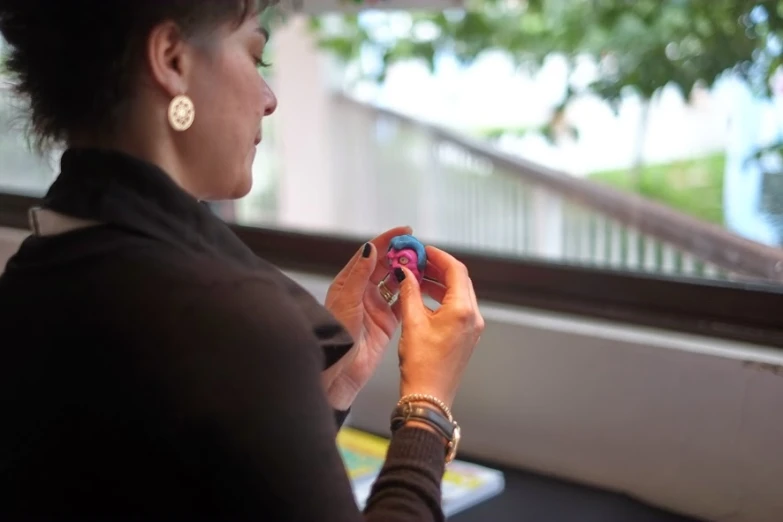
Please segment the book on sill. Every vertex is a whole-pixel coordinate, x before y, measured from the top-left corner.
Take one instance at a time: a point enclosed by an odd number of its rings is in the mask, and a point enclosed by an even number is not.
[[[482,466],[457,460],[447,465],[442,484],[442,504],[445,515],[448,517],[495,496],[503,491],[505,484],[502,472]],[[388,439],[374,435],[348,427],[343,427],[338,434],[337,443],[351,480],[355,497],[360,509],[364,508],[372,486],[383,464],[389,443]]]

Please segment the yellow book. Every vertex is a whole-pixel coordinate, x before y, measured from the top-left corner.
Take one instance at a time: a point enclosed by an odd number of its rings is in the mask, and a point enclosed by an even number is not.
[[[505,487],[504,476],[500,471],[462,461],[456,460],[447,466],[442,485],[442,501],[444,513],[447,517],[501,493]],[[354,494],[360,508],[363,508],[372,486],[383,464],[389,443],[388,439],[348,427],[343,427],[338,434],[337,443],[353,486]]]

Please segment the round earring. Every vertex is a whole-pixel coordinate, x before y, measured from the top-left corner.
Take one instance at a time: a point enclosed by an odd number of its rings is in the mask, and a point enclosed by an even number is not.
[[[195,110],[193,102],[187,95],[182,94],[173,98],[169,105],[168,114],[169,123],[174,130],[182,132],[190,128],[195,118]]]

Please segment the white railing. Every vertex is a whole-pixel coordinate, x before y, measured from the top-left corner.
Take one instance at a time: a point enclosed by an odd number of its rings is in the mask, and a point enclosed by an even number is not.
[[[408,223],[424,241],[496,255],[670,275],[783,281],[783,251],[740,238],[720,227],[703,222],[638,197],[535,165],[495,149],[491,145],[341,96],[334,97],[334,131],[323,138],[330,140],[338,189],[331,194],[335,230],[366,237],[388,227]],[[0,190],[41,193],[55,177],[55,158],[44,161],[33,154],[18,127],[24,114],[16,112],[6,91],[0,87]],[[260,154],[267,165],[264,174],[268,189],[251,195],[257,223],[276,225],[276,175],[280,176],[273,124]]]
[[[341,187],[337,203],[340,228],[366,234],[404,222],[413,226],[421,239],[463,249],[478,250],[493,254],[663,274],[717,278],[783,280],[783,251],[748,241],[718,227],[641,198],[533,164],[501,152],[491,145],[338,95],[334,101],[337,126],[332,136]]]

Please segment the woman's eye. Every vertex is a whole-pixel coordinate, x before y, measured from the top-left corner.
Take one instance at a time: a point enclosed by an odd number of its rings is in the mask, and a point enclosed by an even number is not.
[[[270,66],[271,65],[262,58],[264,57],[259,57],[254,59],[255,63],[256,63],[256,67],[261,68],[265,68]]]

